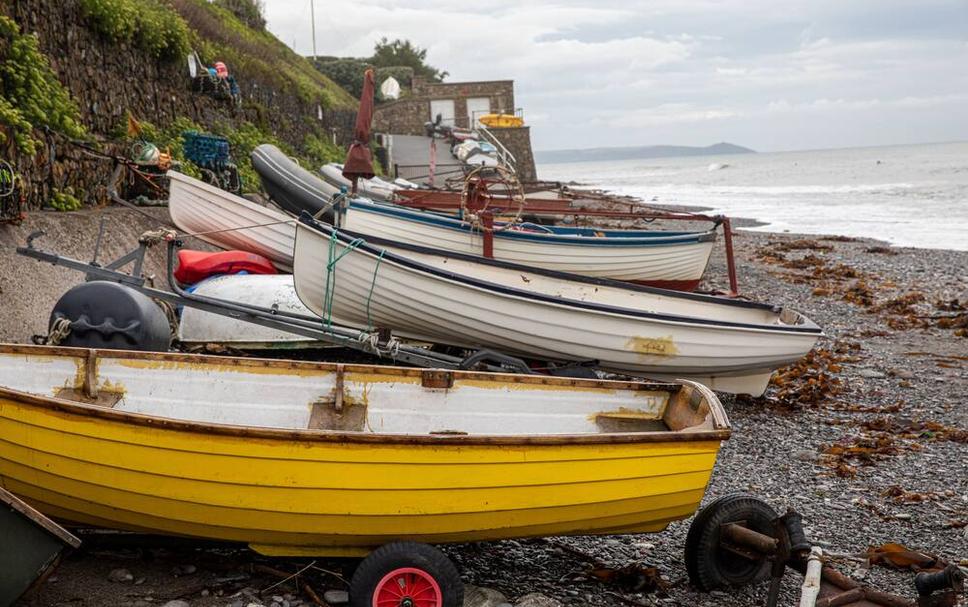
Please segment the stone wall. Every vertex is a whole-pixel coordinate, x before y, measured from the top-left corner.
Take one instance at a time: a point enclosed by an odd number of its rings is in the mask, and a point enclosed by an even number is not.
[[[510,128],[490,128],[489,130],[510,152],[515,158],[515,169],[519,179],[523,183],[531,183],[537,181],[535,162],[530,139],[530,126]]]
[[[491,112],[513,114],[515,110],[514,101],[513,80],[495,81],[440,83],[432,83],[417,77],[414,81],[412,89],[405,98],[378,105],[374,114],[374,130],[397,134],[416,135],[424,134],[424,124],[431,119],[431,100],[454,100],[455,126],[469,128],[467,105],[467,98],[487,97],[490,101]]]
[[[425,129],[424,125],[429,119],[429,103],[427,99],[407,97],[394,101],[381,104],[375,108],[372,126],[373,132],[378,132],[405,135],[425,135]]]
[[[207,96],[192,93],[186,61],[158,62],[136,47],[107,41],[88,28],[76,0],[3,0],[0,9],[14,19],[25,33],[37,33],[42,51],[49,57],[53,70],[78,102],[83,122],[95,140],[105,142],[124,125],[127,113],[164,127],[177,117],[186,117],[203,126],[248,121],[262,126],[295,147],[300,147],[307,130],[300,127],[308,121],[318,121],[318,107],[304,102],[291,91],[277,90],[272,84],[248,77],[244,72],[233,72],[240,84],[244,100],[241,109]],[[72,187],[79,198],[90,203],[103,202],[106,182],[112,168],[109,162],[95,160],[52,136],[46,149],[33,158],[21,157],[12,146],[0,147],[0,157],[11,162],[24,178],[28,208],[40,208],[55,188]],[[327,132],[335,129],[338,141],[345,143],[350,140],[355,111],[323,110],[323,126]],[[119,154],[126,151],[106,146],[105,151]]]

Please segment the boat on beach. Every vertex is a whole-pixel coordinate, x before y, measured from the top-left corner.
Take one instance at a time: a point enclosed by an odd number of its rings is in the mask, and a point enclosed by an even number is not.
[[[822,334],[821,328],[800,313],[768,304],[658,289],[540,269],[339,231],[304,214],[297,226],[294,266],[295,290],[305,306],[324,319],[331,315],[356,326],[388,328],[410,339],[468,347],[484,347],[545,361],[590,361],[605,370],[657,378],[688,378],[719,391],[762,395],[773,371],[804,356]]]
[[[720,402],[708,388],[694,383],[655,384],[390,367],[0,344],[0,483],[47,515],[76,524],[245,543],[264,555],[360,555],[391,541],[460,542],[536,536],[656,532],[694,512],[703,496],[721,443],[731,432]]]
[[[0,550],[0,605],[13,605],[22,596],[43,582],[56,568],[65,552],[80,547],[80,540],[8,491],[0,485],[0,532],[4,538]]]
[[[229,315],[215,314],[191,307],[184,307],[177,326],[176,338],[183,346],[197,347],[215,344],[246,350],[300,349],[325,347],[329,344],[301,335],[240,320]],[[193,286],[191,293],[195,295],[218,300],[257,306],[282,312],[307,316],[313,315],[296,296],[292,274],[263,275],[227,274],[209,278]]]
[[[642,283],[661,288],[692,290],[697,288],[708,263],[716,237],[714,229],[697,232],[649,230],[614,230],[574,227],[549,226],[527,223],[504,229],[505,225],[498,221],[492,236],[493,258],[517,264],[587,276]],[[433,246],[438,249],[470,255],[483,255],[486,235],[474,226],[453,216],[414,210],[396,206],[353,200],[341,218],[340,228],[365,236],[372,236],[408,244]]]
[[[169,213],[174,224],[181,230],[211,244],[227,250],[241,250],[259,254],[270,260],[281,271],[291,271],[293,246],[294,218],[278,210],[261,205],[176,171],[168,171],[166,175],[170,182]]]
[[[526,224],[493,232],[493,257],[504,261],[577,274],[643,283],[662,288],[693,290],[698,286],[707,265],[715,240],[715,231],[687,232],[648,230],[605,230]],[[291,269],[295,227],[286,221],[295,219],[280,211],[265,207],[177,172],[170,172],[171,182],[169,209],[173,222],[181,229],[225,249],[237,249],[265,255],[283,272]],[[469,223],[448,215],[419,211],[358,198],[349,201],[338,220],[341,227],[360,234],[420,245],[432,243],[434,247],[461,253],[478,255],[483,254],[485,235]],[[273,180],[279,188],[288,190],[287,201],[299,198],[298,184],[291,181]],[[318,209],[320,205],[305,203],[302,207]]]
[[[396,191],[402,188],[398,185],[376,177],[358,180],[357,189],[358,195],[377,201],[392,202]],[[325,181],[337,188],[344,188],[349,192],[353,183],[342,175],[343,164],[330,163],[320,167],[319,172]]]

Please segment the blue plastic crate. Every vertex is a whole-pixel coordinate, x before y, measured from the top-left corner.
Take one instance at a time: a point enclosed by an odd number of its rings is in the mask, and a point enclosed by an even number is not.
[[[186,131],[182,133],[184,153],[187,159],[201,167],[220,169],[231,161],[229,143],[227,139],[217,136],[202,134],[196,131]]]

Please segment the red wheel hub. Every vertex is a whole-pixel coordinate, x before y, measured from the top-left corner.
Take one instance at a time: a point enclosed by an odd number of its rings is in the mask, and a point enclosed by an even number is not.
[[[373,595],[372,607],[443,607],[443,595],[440,587],[436,580],[428,573],[419,568],[397,568],[384,576],[376,586]]]

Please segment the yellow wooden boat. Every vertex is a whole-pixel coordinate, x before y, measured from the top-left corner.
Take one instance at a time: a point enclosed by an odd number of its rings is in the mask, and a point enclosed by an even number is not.
[[[696,383],[654,384],[403,368],[14,345],[0,345],[0,484],[51,517],[78,524],[241,542],[268,555],[358,555],[394,540],[440,543],[534,536],[655,532],[695,512],[703,495],[721,443],[731,432],[721,404],[710,390]]]

